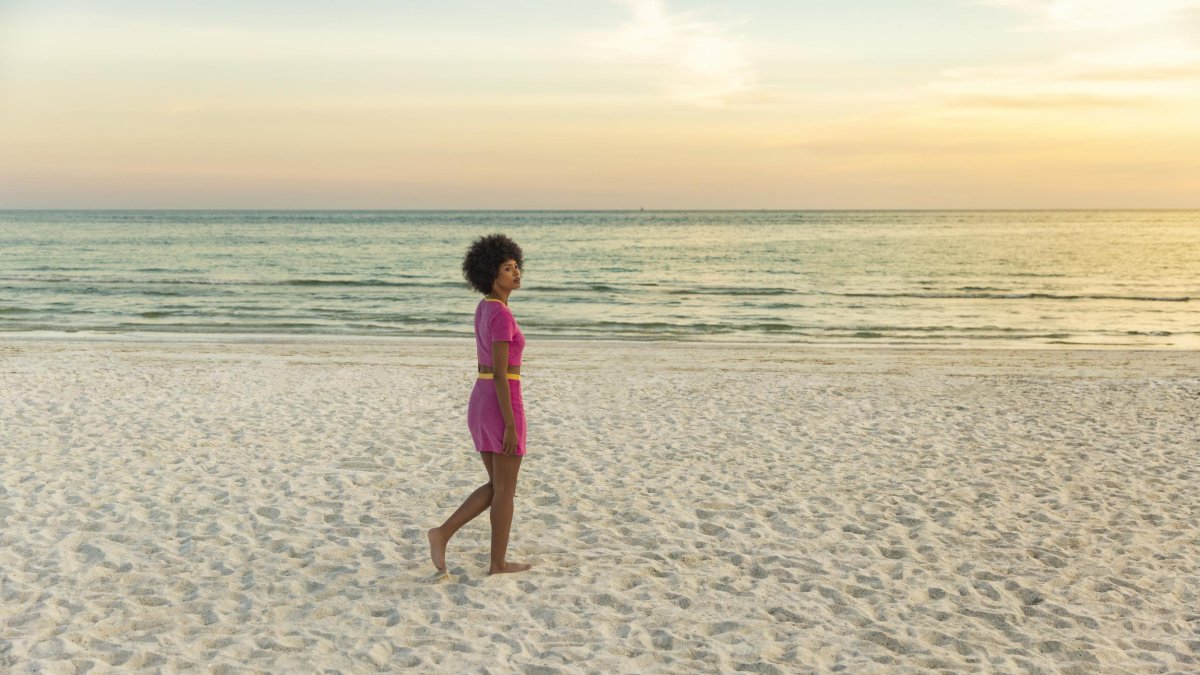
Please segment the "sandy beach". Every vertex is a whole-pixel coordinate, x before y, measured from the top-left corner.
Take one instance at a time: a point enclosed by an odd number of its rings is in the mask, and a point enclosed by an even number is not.
[[[617,672],[1195,672],[1200,664],[1200,351],[906,349],[540,340],[526,351],[523,377],[530,445],[518,487],[509,559],[535,563],[528,574],[486,576],[489,528],[485,513],[449,544],[447,578],[433,571],[424,534],[487,477],[464,424],[475,371],[471,339],[352,340],[310,339],[74,340],[5,335],[0,342],[0,666],[5,672],[209,671],[214,673],[393,670],[413,666],[432,672],[612,673]]]

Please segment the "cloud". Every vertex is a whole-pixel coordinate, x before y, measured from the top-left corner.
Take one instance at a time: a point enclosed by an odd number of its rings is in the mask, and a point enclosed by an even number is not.
[[[1035,22],[1026,27],[1035,30],[1068,31],[1121,31],[1148,26],[1167,24],[1190,12],[1200,11],[1200,0],[978,0],[974,4],[1009,8],[1032,16]]]
[[[614,31],[590,34],[585,39],[589,59],[593,61],[643,66],[658,79],[668,97],[708,106],[718,106],[733,102],[766,100],[751,94],[757,83],[757,75],[743,42],[728,26],[709,21],[696,20],[690,14],[669,12],[663,0],[620,0],[632,12],[631,20]]]
[[[1101,107],[1136,103],[1161,98],[1191,98],[1196,90],[1196,80],[1200,79],[1200,49],[1183,41],[1162,40],[1150,43],[1122,43],[1091,51],[1070,53],[1045,63],[952,69],[943,72],[941,79],[929,86],[934,90],[949,95],[954,102],[970,106],[1072,108]]]
[[[954,106],[964,108],[1020,109],[1033,110],[1071,110],[1126,107],[1139,104],[1144,100],[1127,97],[1087,95],[1083,94],[1017,94],[1015,95],[967,95],[954,99],[950,103]]]
[[[1090,49],[1072,51],[1042,62],[947,69],[928,88],[942,95],[951,107],[971,109],[989,108],[1063,110],[1101,109],[1144,104],[1166,100],[1194,100],[1200,90],[1200,49],[1192,38],[1177,31],[1178,15],[1200,7],[1200,0],[1143,0],[1136,2],[1109,0],[982,0],[982,3],[1035,14],[1040,18],[1034,28],[1094,34],[1096,38],[1084,37],[1101,46]]]

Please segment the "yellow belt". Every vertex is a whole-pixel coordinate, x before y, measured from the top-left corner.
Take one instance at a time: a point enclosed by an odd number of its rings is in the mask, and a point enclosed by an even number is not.
[[[478,373],[478,379],[494,380],[493,373]],[[507,373],[506,379],[511,380],[521,380],[520,374],[516,373]]]

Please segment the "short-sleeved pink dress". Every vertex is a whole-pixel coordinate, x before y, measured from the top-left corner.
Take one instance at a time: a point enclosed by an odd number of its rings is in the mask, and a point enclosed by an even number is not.
[[[502,301],[484,298],[476,308],[474,322],[477,345],[478,364],[495,367],[492,358],[492,343],[498,341],[509,342],[508,366],[520,366],[525,339],[511,311]],[[468,406],[467,423],[478,452],[502,453],[505,425],[494,383],[491,374],[477,378]],[[519,375],[509,374],[508,384],[518,442],[516,455],[526,455],[526,422]]]

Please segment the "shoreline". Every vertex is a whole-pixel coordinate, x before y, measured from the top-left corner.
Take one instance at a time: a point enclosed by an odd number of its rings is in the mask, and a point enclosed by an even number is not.
[[[602,352],[624,364],[636,364],[676,371],[754,371],[786,374],[821,373],[869,374],[1022,375],[1067,377],[1187,377],[1200,375],[1200,350],[1104,348],[1088,349],[781,344],[752,343],[608,340],[575,339],[539,340],[525,357],[530,378],[536,376],[540,360],[547,360],[552,368],[570,372],[595,368],[590,354]],[[173,360],[216,354],[260,358],[327,360],[332,364],[422,365],[474,371],[474,338],[442,337],[332,338],[321,336],[255,335],[192,336],[164,339],[125,335],[112,338],[80,339],[60,334],[30,338],[0,333],[0,358],[24,352],[54,352],[64,350],[101,353],[108,349],[121,353],[165,354]]]
[[[863,350],[992,351],[1047,351],[1058,352],[1093,351],[1200,352],[1200,338],[1196,338],[1194,346],[1154,345],[1135,345],[1123,343],[1025,343],[1000,339],[967,343],[873,342],[853,342],[778,340],[749,340],[640,337],[600,338],[532,334],[528,337],[538,342],[551,343],[570,342],[586,344],[625,344],[723,346],[762,348],[794,348]],[[0,331],[0,341],[128,343],[227,343],[231,344],[336,343],[371,345],[384,345],[407,342],[473,340],[473,335],[377,335],[302,333],[241,333],[150,331],[68,331],[20,330],[16,331]]]

